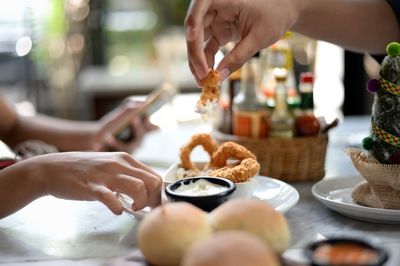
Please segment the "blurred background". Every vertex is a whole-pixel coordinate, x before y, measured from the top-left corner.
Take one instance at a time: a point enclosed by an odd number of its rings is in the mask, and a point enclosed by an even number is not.
[[[171,113],[180,119],[199,119],[194,110],[198,90],[187,65],[186,50],[183,27],[183,22],[190,0],[170,0],[166,1],[152,0],[14,0],[3,3],[0,13],[0,93],[16,103],[19,111],[28,115],[38,112],[59,117],[81,120],[97,119],[116,106],[126,97],[146,95],[165,80],[173,82],[182,96]],[[378,64],[370,57],[345,51],[334,45],[307,39],[305,42],[302,36],[294,35],[291,40],[293,51],[295,80],[297,81],[298,73],[305,70],[312,70],[316,77],[314,93],[316,109],[319,114],[334,117],[346,115],[370,114],[372,97],[365,91],[365,83],[369,77],[377,76]],[[184,108],[190,112],[178,112]],[[186,100],[190,95],[196,96]]]

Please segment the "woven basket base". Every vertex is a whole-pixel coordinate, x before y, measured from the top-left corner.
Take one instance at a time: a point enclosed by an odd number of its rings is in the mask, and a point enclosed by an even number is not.
[[[328,142],[328,135],[324,134],[313,137],[307,137],[288,139],[274,139],[270,138],[258,139],[245,138],[224,134],[215,130],[212,134],[214,139],[219,143],[227,141],[232,141],[244,146],[256,155],[261,167],[259,174],[289,182],[307,182],[321,180],[325,174],[325,164],[326,150]]]
[[[354,165],[359,172],[366,180],[357,185],[353,190],[352,195],[353,200],[359,204],[375,208],[396,209],[400,209],[400,165],[386,164],[382,164],[378,162],[373,158],[359,149],[351,148],[346,151],[350,157]]]

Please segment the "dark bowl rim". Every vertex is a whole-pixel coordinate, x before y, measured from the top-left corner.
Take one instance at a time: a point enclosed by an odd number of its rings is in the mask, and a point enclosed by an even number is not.
[[[359,264],[355,266],[376,266],[383,265],[387,261],[389,256],[386,250],[375,245],[365,240],[357,238],[345,237],[334,237],[336,238],[331,238],[323,240],[316,241],[311,243],[307,245],[304,251],[307,258],[311,261],[311,265],[326,266],[331,266],[328,264],[323,264],[315,262],[313,258],[313,253],[316,248],[323,245],[329,244],[331,245],[337,243],[353,243],[358,244],[367,248],[377,251],[378,255],[378,258],[376,262],[372,264]]]
[[[187,200],[211,200],[215,198],[218,198],[227,196],[231,194],[236,190],[236,186],[234,182],[228,179],[219,177],[197,176],[198,177],[193,177],[181,179],[169,184],[165,187],[165,192],[168,197],[171,197],[176,199]],[[196,196],[184,195],[177,193],[172,190],[172,187],[179,183],[186,182],[192,180],[198,180],[200,179],[213,180],[217,180],[225,182],[227,185],[226,187],[227,189],[218,193],[210,195]]]

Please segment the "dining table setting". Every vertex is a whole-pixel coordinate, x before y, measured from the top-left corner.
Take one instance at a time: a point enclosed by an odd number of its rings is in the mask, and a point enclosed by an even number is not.
[[[350,197],[351,189],[361,178],[345,151],[347,148],[360,146],[361,139],[368,131],[369,117],[365,116],[344,117],[337,128],[333,129],[329,134],[329,144],[327,150],[324,177],[318,182],[287,182],[260,175],[256,177],[257,183],[251,196],[272,206],[286,218],[291,236],[289,246],[281,255],[282,265],[309,265],[310,261],[305,252],[313,243],[334,238],[350,238],[365,241],[385,251],[388,257],[384,265],[393,266],[400,264],[400,211],[366,207],[355,204]],[[129,198],[121,196],[120,200],[126,205],[126,211],[121,215],[117,216],[113,214],[104,206],[97,202],[69,201],[47,196],[35,201],[19,211],[0,220],[0,264],[7,265],[148,265],[138,245],[138,228],[141,222],[149,213],[148,208],[138,212],[129,211]],[[171,171],[171,167],[179,161],[178,150],[194,132],[203,132],[212,131],[211,127],[202,123],[187,123],[172,129],[156,131],[148,135],[141,146],[134,154],[135,158],[151,166],[164,177]],[[191,156],[200,161],[207,159],[207,154],[196,152]]]

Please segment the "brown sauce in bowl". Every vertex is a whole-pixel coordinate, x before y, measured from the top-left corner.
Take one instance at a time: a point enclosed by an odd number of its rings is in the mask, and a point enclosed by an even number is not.
[[[313,261],[319,264],[330,265],[371,265],[376,263],[379,255],[377,251],[359,244],[351,243],[334,243],[330,244],[325,244],[317,247],[313,252]]]

